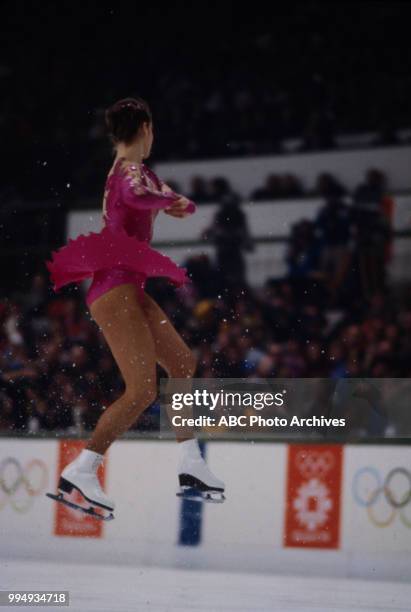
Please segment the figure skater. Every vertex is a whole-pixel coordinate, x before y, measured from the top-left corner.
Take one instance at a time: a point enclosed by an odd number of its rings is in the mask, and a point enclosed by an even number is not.
[[[96,472],[109,445],[134,424],[139,416],[157,397],[156,362],[162,366],[169,377],[191,379],[195,373],[196,359],[161,308],[144,290],[147,277],[160,276],[168,277],[174,285],[180,286],[189,280],[185,268],[181,268],[170,259],[149,246],[152,237],[154,220],[160,211],[177,218],[183,218],[195,212],[197,206],[188,199],[176,193],[142,162],[150,156],[153,140],[153,125],[151,112],[147,102],[140,98],[127,98],[116,103],[106,111],[106,123],[114,144],[116,156],[107,178],[103,201],[103,229],[98,233],[83,234],[52,254],[52,261],[46,262],[56,292],[66,284],[93,277],[86,295],[86,303],[94,320],[102,331],[125,382],[125,392],[103,412],[86,447],[75,460],[63,469],[58,485],[59,495],[53,498],[64,502],[64,494],[77,489],[87,501],[98,507],[113,512],[115,505],[102,489]],[[175,434],[181,450],[178,471],[181,495],[193,489],[206,501],[223,501],[225,484],[212,474],[201,455],[198,443],[191,431]]]

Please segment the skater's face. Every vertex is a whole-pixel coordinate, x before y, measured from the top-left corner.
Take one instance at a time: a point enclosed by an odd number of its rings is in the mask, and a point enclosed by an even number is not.
[[[148,158],[150,155],[152,147],[154,137],[153,132],[153,126],[152,122],[148,122],[143,124],[142,129],[142,134],[144,149],[144,159]]]

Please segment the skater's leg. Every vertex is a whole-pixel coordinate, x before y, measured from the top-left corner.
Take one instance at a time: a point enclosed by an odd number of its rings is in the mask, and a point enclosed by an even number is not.
[[[124,379],[125,389],[124,394],[108,407],[101,416],[87,446],[88,450],[103,454],[114,440],[130,428],[139,416],[155,399],[157,394],[156,375],[156,358],[154,340],[144,311],[138,299],[135,284],[122,284],[112,289],[98,298],[91,304],[90,311],[93,318],[100,328]]]
[[[168,317],[158,304],[148,294],[144,292],[144,299],[142,303],[151,332],[154,340],[156,360],[165,371],[170,378],[186,379],[186,382],[181,381],[180,386],[184,386],[184,392],[191,392],[192,386],[190,379],[194,376],[197,365],[197,359],[193,353],[176,330]],[[186,427],[176,427],[175,430],[177,442],[181,442],[193,438],[193,432],[192,428]],[[178,413],[185,418],[193,418],[192,408],[188,406]],[[171,407],[168,404],[166,407],[170,422],[173,415]]]
[[[176,330],[166,314],[150,295],[144,292],[144,298],[142,304],[154,341],[155,345],[156,360],[165,370],[170,377],[177,378],[193,378],[197,365],[197,359],[193,353]]]
[[[113,441],[133,424],[144,409],[156,399],[156,361],[153,338],[145,314],[138,297],[135,284],[130,283],[116,286],[93,301],[90,307],[91,315],[100,328],[119,368],[125,383],[125,391],[122,396],[109,406],[100,418],[89,442],[76,459],[65,467],[61,474],[58,487],[59,493],[58,500],[76,488],[87,502],[110,511],[114,511],[114,501],[108,497],[102,488],[97,475],[98,467],[103,460],[103,455]]]
[[[195,374],[197,363],[195,356],[175,329],[168,317],[156,302],[149,295],[144,293],[143,307],[154,339],[157,362],[164,368],[170,378],[180,378],[180,388],[184,386],[184,392],[190,392],[192,388],[191,379]],[[181,428],[176,427],[175,431],[180,450],[180,457],[178,470],[180,486],[182,487],[182,495],[191,499],[211,501],[224,501],[224,483],[215,476],[209,469],[201,454],[198,443],[194,436],[193,429],[189,427]],[[178,414],[185,418],[190,418],[194,415],[191,406],[187,406]],[[170,420],[173,413],[171,406],[167,405],[167,410]]]

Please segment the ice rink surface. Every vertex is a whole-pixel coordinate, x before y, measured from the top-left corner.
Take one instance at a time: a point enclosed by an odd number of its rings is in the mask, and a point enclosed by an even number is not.
[[[52,611],[68,609],[72,612],[137,612],[141,611],[160,612],[269,612],[315,612],[406,611],[411,611],[411,585],[398,582],[369,581],[353,579],[310,578],[255,574],[212,572],[193,570],[143,567],[73,564],[38,561],[34,562],[0,559],[0,590],[68,590],[70,594],[70,607],[36,606],[35,609]],[[23,606],[12,608],[23,610]]]

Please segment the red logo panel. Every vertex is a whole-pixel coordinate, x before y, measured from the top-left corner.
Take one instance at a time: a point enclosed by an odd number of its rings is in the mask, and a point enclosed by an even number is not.
[[[84,537],[93,537],[98,538],[102,536],[102,532],[103,525],[101,521],[85,514],[77,510],[72,509],[56,501],[55,508],[54,534],[61,536]],[[85,446],[85,441],[81,440],[61,440],[59,444],[59,455],[57,479],[57,484],[61,473],[65,466],[74,460]],[[65,495],[71,502],[84,504],[84,500],[80,494],[74,489],[69,495],[66,492]],[[105,469],[106,459],[98,470],[98,475],[102,486],[104,489]]]
[[[342,457],[343,449],[342,445],[288,445],[288,459],[284,545],[288,547],[338,548],[340,532],[340,510],[342,471]]]

